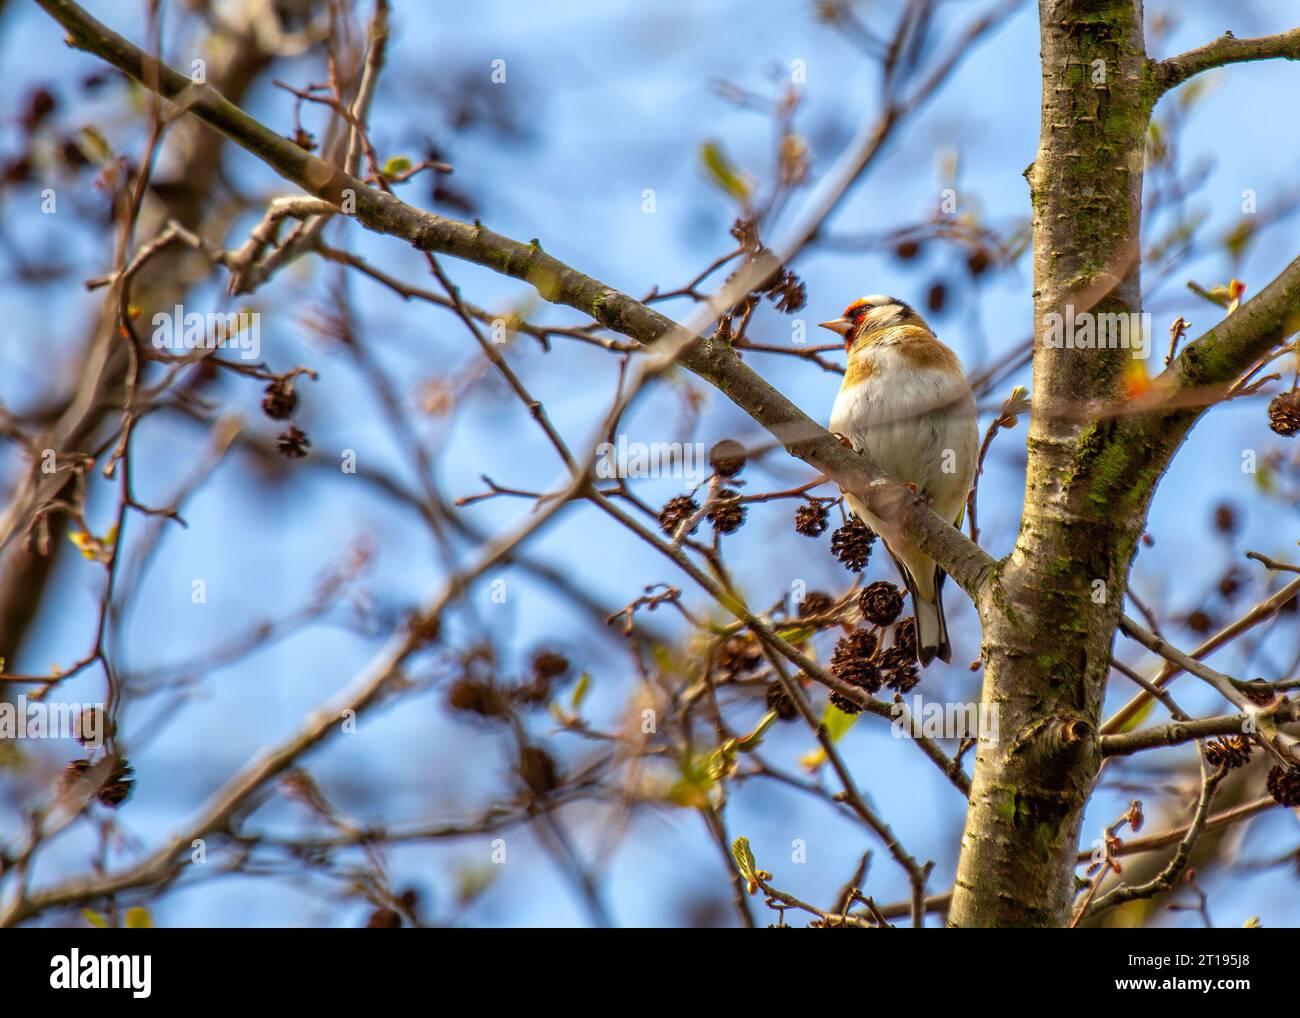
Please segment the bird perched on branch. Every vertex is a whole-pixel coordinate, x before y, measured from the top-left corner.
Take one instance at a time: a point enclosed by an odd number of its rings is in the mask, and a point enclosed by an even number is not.
[[[979,442],[975,400],[957,355],[937,339],[923,318],[905,302],[886,295],[870,295],[853,302],[839,318],[820,324],[843,337],[847,354],[846,372],[830,418],[829,429],[890,476],[923,496],[940,516],[958,525],[974,478]],[[945,574],[931,558],[866,509],[859,499],[845,495],[850,509],[881,535],[913,599],[919,660],[926,666],[936,657],[952,660],[941,595]]]

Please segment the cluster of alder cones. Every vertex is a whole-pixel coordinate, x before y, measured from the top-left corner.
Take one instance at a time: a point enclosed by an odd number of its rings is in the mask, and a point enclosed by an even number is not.
[[[917,659],[915,621],[911,616],[899,619],[903,606],[903,593],[890,582],[877,581],[862,589],[856,601],[864,625],[853,628],[837,642],[829,663],[829,672],[836,680],[855,691],[870,697],[886,687],[900,693],[910,692],[920,680]],[[815,626],[823,622],[841,625],[834,600],[821,592],[811,592],[800,606],[799,620]],[[799,711],[779,680],[767,688],[767,707],[783,720],[795,720]],[[858,714],[865,708],[859,698],[847,692],[832,689],[829,698],[834,706],[845,713]],[[884,646],[884,632],[893,625],[893,644]],[[801,672],[796,680],[803,685],[812,680]]]
[[[1269,426],[1276,433],[1285,437],[1294,437],[1300,430],[1300,391],[1293,390],[1274,397],[1268,405]]]
[[[1248,737],[1241,735],[1231,735],[1207,741],[1205,749],[1206,759],[1211,766],[1235,769],[1248,763],[1252,755],[1252,744]],[[1294,808],[1300,806],[1300,767],[1293,766],[1285,767],[1279,764],[1272,767],[1266,779],[1267,792],[1281,805]]]

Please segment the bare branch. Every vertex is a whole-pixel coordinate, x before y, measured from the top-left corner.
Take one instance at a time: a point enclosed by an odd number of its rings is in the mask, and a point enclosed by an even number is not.
[[[1151,880],[1136,886],[1122,885],[1113,889],[1083,911],[1082,915],[1090,917],[1127,902],[1151,897],[1169,890],[1187,869],[1193,849],[1205,829],[1215,791],[1229,771],[1221,767],[1211,772],[1202,751],[1201,760],[1201,789],[1194,816],[1179,844],[1177,850],[1166,866]]]
[[[1164,93],[1178,86],[1194,75],[1229,64],[1281,58],[1291,60],[1300,59],[1300,27],[1277,35],[1245,39],[1238,39],[1230,32],[1198,48],[1164,60],[1151,63],[1157,98]]]
[[[1243,713],[1186,721],[1177,721],[1164,725],[1116,735],[1105,735],[1100,739],[1103,756],[1126,755],[1150,749],[1180,744],[1206,737],[1239,734],[1245,731],[1249,715]],[[1280,711],[1274,720],[1281,721],[1295,720],[1298,716],[1295,705],[1287,702],[1284,717]]]

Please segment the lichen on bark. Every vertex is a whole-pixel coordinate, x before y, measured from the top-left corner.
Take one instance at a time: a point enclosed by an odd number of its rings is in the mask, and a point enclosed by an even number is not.
[[[1039,339],[1034,350],[1034,384],[1025,503],[1016,547],[998,572],[998,588],[980,606],[984,627],[985,699],[1000,704],[1000,740],[979,750],[949,923],[958,926],[1056,926],[1065,924],[1074,892],[1074,865],[1083,811],[1100,761],[1095,735],[1129,560],[1117,561],[1112,551],[1141,531],[1150,493],[1129,488],[1136,462],[1129,462],[1116,427],[1100,412],[1120,394],[1127,350],[1053,347]],[[1035,323],[1073,304],[1075,313],[1140,312],[1140,266],[1137,261],[1143,152],[1151,95],[1143,41],[1141,5],[1130,0],[1044,0],[1040,5],[1043,95],[1039,150],[1030,171],[1035,251]],[[1092,596],[1097,578],[1106,593],[1100,601]]]

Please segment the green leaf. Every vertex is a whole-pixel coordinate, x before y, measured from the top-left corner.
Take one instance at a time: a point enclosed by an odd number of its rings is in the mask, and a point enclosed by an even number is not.
[[[462,905],[466,905],[480,896],[493,884],[501,867],[494,865],[467,865],[458,870],[455,877],[457,902]]]
[[[1007,420],[1003,427],[1014,428],[1018,423],[1018,416],[1031,411],[1032,405],[1028,397],[1028,390],[1022,386],[1015,386],[1011,394],[1002,407],[1000,416]]]
[[[89,160],[101,166],[111,163],[114,157],[114,153],[111,145],[102,133],[93,125],[86,125],[80,129],[74,139],[77,146]]]
[[[1185,111],[1189,110],[1217,90],[1221,82],[1221,76],[1214,74],[1201,74],[1190,79],[1177,93],[1177,100],[1181,110]]]
[[[592,680],[589,672],[584,671],[580,676],[571,697],[570,705],[574,711],[578,711],[582,703],[589,692]]]
[[[684,808],[703,809],[711,805],[707,787],[701,783],[685,779],[680,779],[670,788],[667,796],[670,802]]]
[[[655,643],[651,649],[651,656],[658,670],[668,675],[682,675],[685,671],[681,661],[677,659],[672,649],[666,645]]]
[[[729,739],[720,747],[709,754],[705,760],[704,771],[707,775],[711,785],[722,781],[731,776],[736,767],[737,759],[737,740]]]
[[[81,915],[91,927],[108,929],[108,922],[104,917],[88,908],[83,908]]]
[[[679,764],[680,777],[667,792],[667,799],[676,805],[688,808],[703,809],[713,805],[712,794],[717,785],[717,777],[724,764],[722,750],[717,750],[705,757],[684,757]]]
[[[125,927],[129,929],[146,929],[153,928],[152,918],[147,908],[139,907],[133,907],[128,909],[125,915]]]
[[[387,177],[396,177],[411,169],[413,164],[410,159],[404,156],[392,156],[386,162],[382,170],[383,175]]]
[[[11,770],[16,772],[22,770],[27,766],[28,758],[18,746],[18,740],[12,739],[0,739],[0,771]]]
[[[828,702],[824,712],[822,721],[832,742],[838,742],[843,736],[858,720],[860,714],[847,714]],[[826,755],[822,746],[817,746],[800,758],[801,765],[810,772],[816,772],[826,761]]]
[[[776,631],[780,638],[793,645],[797,645],[807,642],[817,631],[811,627],[795,626]]]
[[[1142,724],[1151,713],[1156,703],[1155,699],[1151,698],[1146,701],[1120,728],[1120,732],[1126,732],[1134,730]]]
[[[1168,152],[1163,129],[1159,122],[1153,120],[1149,123],[1147,142],[1147,154],[1150,161],[1157,164],[1164,162]]]
[[[742,618],[749,613],[744,601],[738,596],[728,591],[721,591],[718,599],[721,606],[737,618]]]
[[[730,160],[717,142],[709,141],[702,146],[701,155],[702,161],[712,180],[725,192],[742,203],[748,201],[752,189],[749,182],[742,173]]]
[[[731,848],[733,858],[741,875],[752,884],[756,882],[757,864],[746,836],[738,836],[734,841]]]
[[[833,742],[838,742],[859,719],[861,714],[850,714],[841,710],[833,704],[828,702],[823,718],[829,736]]]
[[[1234,258],[1239,258],[1245,253],[1248,246],[1254,238],[1256,231],[1256,223],[1250,218],[1244,218],[1225,235],[1222,242],[1230,255]]]
[[[1219,306],[1226,308],[1230,300],[1227,286],[1217,285],[1208,289],[1193,281],[1189,281],[1187,285],[1189,290],[1206,300]]]
[[[735,748],[741,752],[751,752],[759,747],[763,740],[763,736],[776,720],[777,716],[775,712],[768,712],[753,731],[735,741]]]
[[[1255,484],[1259,490],[1266,494],[1271,494],[1275,492],[1277,487],[1274,472],[1267,460],[1259,460],[1254,475]]]

